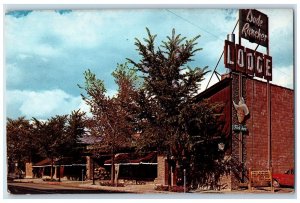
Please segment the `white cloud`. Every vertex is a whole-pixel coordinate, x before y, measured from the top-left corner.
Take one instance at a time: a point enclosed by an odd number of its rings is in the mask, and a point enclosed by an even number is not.
[[[29,58],[30,58],[30,56],[26,54],[22,54],[22,53],[18,55],[17,58],[23,60]]]
[[[92,113],[90,111],[90,106],[88,106],[84,100],[81,100],[80,104],[78,108],[79,109],[84,112],[86,112],[86,116],[91,117],[92,117]]]
[[[291,21],[291,17],[293,16],[293,10],[291,9],[261,9],[259,10],[267,14],[269,18],[269,25],[270,33],[272,33],[276,30],[281,29],[285,29],[288,27],[292,28],[293,25]]]
[[[7,73],[6,77],[7,81],[11,81],[9,82],[13,84],[11,85],[16,85],[21,83],[22,82],[23,74],[19,67],[14,63],[12,64],[7,64],[6,66],[6,70],[10,70],[5,72]]]
[[[5,49],[7,62],[6,66],[7,88],[17,88],[18,94],[24,95],[22,99],[15,95],[14,99],[17,109],[23,113],[29,113],[28,108],[34,103],[29,100],[37,102],[46,101],[47,106],[39,109],[44,112],[59,112],[60,107],[54,102],[45,99],[42,95],[46,93],[46,89],[56,95],[61,95],[55,100],[66,106],[64,113],[68,113],[72,106],[85,108],[80,97],[75,97],[66,93],[71,91],[73,95],[78,95],[76,84],[81,82],[83,70],[87,67],[94,71],[98,77],[105,80],[108,90],[107,95],[111,97],[117,93],[113,84],[113,79],[110,74],[115,66],[127,57],[135,60],[137,56],[134,45],[134,37],[141,39],[147,36],[145,29],[147,25],[153,34],[158,34],[157,43],[160,44],[161,40],[165,40],[165,36],[171,34],[172,27],[176,29],[176,33],[180,33],[189,39],[201,33],[197,47],[202,47],[203,51],[197,53],[191,67],[196,66],[202,67],[208,65],[211,71],[216,64],[223,49],[226,34],[231,32],[236,22],[237,12],[217,9],[210,10],[204,9],[172,9],[178,16],[163,9],[145,10],[141,9],[115,10],[106,9],[94,11],[76,11],[63,15],[50,11],[34,11],[25,17],[18,18],[8,15],[4,17],[5,26],[4,32]],[[271,48],[270,52],[273,59],[273,83],[292,86],[292,70],[281,70],[289,75],[285,75],[274,69],[278,67],[291,68],[292,61],[293,29],[291,10],[271,10],[267,9],[262,11],[268,15],[270,20]],[[40,89],[33,98],[38,96],[41,100],[29,98],[30,91],[19,91],[22,89]],[[221,74],[225,72],[223,66],[223,59],[221,59],[217,71]],[[205,88],[211,73],[209,73],[201,86],[202,92]],[[243,42],[245,46],[255,49],[255,44]],[[60,88],[66,92],[54,92],[53,88]],[[210,85],[218,81],[214,75]]]
[[[85,108],[81,110],[86,110],[86,107],[83,105],[81,97],[74,97],[59,89],[53,89],[55,90],[37,91],[39,92],[24,90],[8,90],[6,93],[6,107],[9,112],[15,112],[15,115],[8,115],[9,117],[14,116],[25,116],[28,118],[35,117],[43,119],[46,119],[52,116],[66,114],[70,114],[72,110],[76,110],[80,108]],[[18,115],[19,112],[22,115]],[[10,109],[15,108],[17,109]]]
[[[12,54],[16,52],[30,55],[34,54],[42,56],[56,56],[63,53],[64,49],[71,46],[73,47],[90,48],[97,46],[102,39],[100,34],[102,22],[99,12],[72,12],[66,15],[61,15],[52,11],[35,11],[24,17],[20,18],[16,18],[13,16],[5,16],[5,35],[6,50],[8,54]]]

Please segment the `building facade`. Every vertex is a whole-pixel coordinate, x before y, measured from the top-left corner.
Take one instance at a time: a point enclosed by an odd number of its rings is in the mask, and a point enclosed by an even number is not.
[[[295,167],[295,152],[294,95],[294,91],[290,89],[265,82],[237,73],[230,73],[222,76],[222,80],[198,95],[196,99],[200,102],[203,99],[210,99],[210,102],[220,102],[224,104],[223,113],[224,125],[222,133],[225,133],[227,138],[226,154],[226,158],[230,158],[231,163],[230,176],[221,178],[221,185],[225,185],[224,189],[234,190],[246,185],[249,181],[248,170],[269,170],[275,173],[283,173],[287,170]],[[156,180],[156,184],[168,185],[172,180],[174,176],[171,171],[165,156],[158,156],[158,177]]]

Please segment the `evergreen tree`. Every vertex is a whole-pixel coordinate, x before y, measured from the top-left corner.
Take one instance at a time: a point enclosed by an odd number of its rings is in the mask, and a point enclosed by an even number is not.
[[[142,137],[137,145],[140,149],[152,149],[155,147],[159,153],[165,154],[170,158],[176,160],[176,165],[182,168],[187,168],[189,177],[204,174],[195,173],[200,164],[195,164],[198,160],[199,155],[197,154],[203,146],[196,143],[204,143],[206,146],[213,141],[216,134],[221,135],[218,125],[218,119],[219,115],[215,110],[219,108],[221,104],[211,104],[207,101],[196,102],[195,97],[198,94],[201,83],[208,72],[206,67],[202,68],[198,67],[191,68],[188,64],[200,49],[196,47],[197,43],[196,40],[201,36],[197,36],[189,40],[179,34],[177,35],[173,28],[171,37],[168,36],[166,41],[163,41],[161,46],[155,48],[155,41],[156,35],[152,35],[147,27],[148,38],[144,38],[144,43],[137,38],[135,44],[141,57],[140,61],[128,60],[142,75],[144,82],[143,86],[140,91],[138,102],[140,109],[140,128],[143,130]],[[211,150],[217,151],[217,147]],[[211,123],[207,123],[209,118]],[[212,161],[215,158],[211,157]]]
[[[143,110],[142,114],[146,117],[141,118],[150,122],[153,128],[145,129],[144,134],[148,130],[150,130],[146,137],[150,138],[158,148],[159,151],[166,151],[170,154],[175,155],[180,155],[185,152],[177,152],[173,154],[172,150],[170,146],[175,146],[181,142],[187,135],[187,128],[183,110],[192,108],[196,105],[194,101],[194,97],[197,93],[200,86],[200,82],[204,80],[204,76],[207,72],[207,67],[203,68],[196,67],[191,69],[187,64],[195,54],[200,49],[194,47],[197,45],[196,40],[201,36],[197,36],[191,40],[186,40],[186,38],[175,34],[174,28],[171,37],[167,37],[167,41],[163,41],[161,46],[155,49],[155,41],[156,35],[152,35],[147,28],[148,39],[144,39],[145,45],[137,38],[135,44],[142,58],[138,63],[128,59],[135,67],[139,71],[143,74],[144,81],[144,85],[139,102]],[[154,135],[156,138],[152,138]]]

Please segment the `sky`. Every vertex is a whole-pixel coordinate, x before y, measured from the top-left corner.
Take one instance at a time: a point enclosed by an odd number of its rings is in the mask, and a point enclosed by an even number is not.
[[[39,119],[46,119],[59,114],[69,114],[73,110],[81,109],[88,112],[89,107],[83,102],[80,95],[83,91],[76,84],[83,84],[84,80],[83,74],[85,70],[90,69],[99,78],[103,80],[110,96],[115,95],[117,87],[111,74],[118,64],[126,62],[126,57],[138,62],[140,58],[134,44],[135,38],[142,39],[147,36],[146,27],[150,28],[151,34],[157,34],[157,45],[172,33],[172,29],[189,39],[201,34],[197,47],[203,49],[194,56],[194,61],[188,64],[192,67],[203,67],[208,66],[210,70],[214,69],[221,54],[227,34],[232,32],[238,17],[238,9],[99,9],[95,10],[29,10],[7,11],[4,17],[4,42],[6,91],[5,92],[6,117],[15,118],[24,116],[28,119],[35,117]],[[294,48],[293,9],[257,9],[269,16],[270,44],[270,54],[273,59],[273,79],[271,83],[293,89]],[[198,91],[204,91],[211,73],[209,73]],[[222,59],[217,69],[220,74],[226,73]],[[256,45],[243,40],[242,45],[255,49]],[[218,81],[214,76],[210,84],[211,86]],[[265,48],[259,47],[258,51],[265,53]]]

